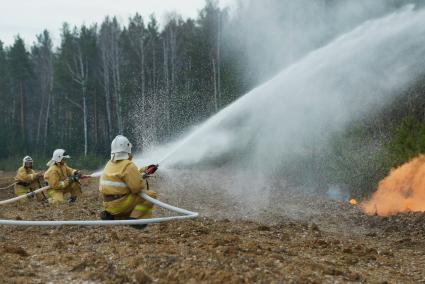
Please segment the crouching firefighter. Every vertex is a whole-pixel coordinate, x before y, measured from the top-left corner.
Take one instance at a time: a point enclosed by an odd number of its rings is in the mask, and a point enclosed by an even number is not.
[[[68,203],[73,203],[76,201],[77,197],[81,196],[81,186],[79,182],[81,175],[79,171],[71,168],[66,165],[65,159],[70,159],[70,156],[62,149],[58,149],[53,152],[52,159],[47,163],[48,169],[45,174],[44,177],[50,187],[48,190],[48,201],[52,204],[61,203],[65,203],[64,194],[69,193]]]
[[[99,189],[103,198],[103,205],[105,210],[101,214],[101,220],[113,220],[138,219],[151,218],[152,214],[153,204],[142,198],[138,193],[144,192],[151,197],[156,198],[156,193],[145,188],[145,184],[141,174],[146,168],[138,169],[136,165],[132,162],[132,158],[131,151],[132,145],[126,137],[119,135],[114,138],[111,144],[111,159],[104,168],[100,181],[100,185]],[[148,167],[151,174],[155,172],[157,168],[156,164]],[[138,229],[142,229],[147,226],[144,224],[131,226]]]
[[[16,196],[21,196],[31,192],[37,189],[42,187],[44,183],[43,180],[43,172],[35,172],[33,169],[33,159],[29,156],[23,157],[23,162],[22,166],[18,170],[15,179],[15,192]],[[43,193],[37,193],[36,196],[37,201],[45,201],[46,199]]]

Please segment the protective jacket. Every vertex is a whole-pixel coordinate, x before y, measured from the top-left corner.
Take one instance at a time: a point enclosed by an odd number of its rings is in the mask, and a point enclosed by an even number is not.
[[[31,187],[36,187],[37,178],[35,173],[33,169],[22,166],[18,170],[15,179],[16,182],[15,187],[15,194],[18,196],[23,195],[28,193]]]
[[[16,196],[24,195],[28,193],[41,187],[44,183],[41,177],[37,177],[33,169],[23,166],[18,169],[17,174],[15,178],[16,183],[15,186],[15,192]],[[43,193],[37,193],[35,196],[38,201],[43,201],[45,198]],[[25,201],[31,199],[30,198],[26,199],[20,201],[25,203]]]
[[[114,161],[116,162],[110,161],[108,162],[103,172],[100,182],[100,192],[105,195],[123,195],[132,193],[135,194],[140,193],[144,188],[144,182],[142,181],[140,173],[134,163],[127,159],[126,160]]]
[[[139,196],[140,192],[145,191],[149,195],[155,198],[156,194],[152,191],[146,191],[144,181],[142,180],[140,172],[132,161],[127,159],[125,160],[114,161],[110,160],[107,164],[100,179],[100,185],[99,189],[103,196],[104,200],[103,204],[106,211],[118,218],[147,218],[151,216],[153,204],[145,200]]]
[[[17,183],[28,184],[28,185],[35,180],[36,180],[36,176],[34,170],[30,168],[26,168],[23,166],[19,168],[16,175],[15,180]]]
[[[49,167],[49,169],[45,172],[44,177],[50,187],[50,189],[59,190],[63,189],[69,186],[70,182],[68,181],[68,177],[74,175],[76,171],[76,170],[69,167],[65,164],[62,166],[58,164],[53,164],[53,165]]]
[[[56,163],[51,165],[44,175],[44,177],[50,187],[48,191],[49,203],[64,203],[64,194],[68,192],[71,196],[71,198],[76,198],[81,195],[81,187],[79,182],[70,182],[67,177],[74,175],[77,170],[70,168],[66,164],[62,165]]]

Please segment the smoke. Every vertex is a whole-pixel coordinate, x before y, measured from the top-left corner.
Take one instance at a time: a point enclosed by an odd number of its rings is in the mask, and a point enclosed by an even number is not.
[[[322,47],[312,51],[282,71],[266,83],[254,89],[176,141],[158,148],[137,157],[136,162],[141,163],[160,161],[160,167],[171,186],[177,188],[190,187],[194,190],[212,191],[218,194],[230,194],[246,203],[245,209],[266,206],[271,191],[275,189],[276,180],[284,179],[287,170],[301,159],[308,157],[314,157],[328,146],[332,136],[342,131],[353,122],[366,118],[388,104],[424,71],[425,45],[425,11],[415,10],[412,5],[407,7],[378,19],[365,21],[354,29],[340,36]],[[179,168],[188,168],[194,173],[208,167],[207,174],[198,175],[193,174],[185,186],[181,184],[182,175],[175,171]],[[297,168],[296,175],[304,175],[310,165],[306,164],[303,168]],[[212,183],[210,179],[221,182]],[[200,178],[195,182],[196,175]]]
[[[374,215],[387,216],[399,213],[414,211],[414,212],[425,211],[425,156],[422,155],[397,168],[392,170],[388,176],[380,182],[377,190],[372,196],[370,200],[362,202],[360,206],[364,212],[370,215]]]
[[[337,185],[330,185],[326,193],[329,199],[345,202],[349,200],[350,194],[348,190],[347,189]]]

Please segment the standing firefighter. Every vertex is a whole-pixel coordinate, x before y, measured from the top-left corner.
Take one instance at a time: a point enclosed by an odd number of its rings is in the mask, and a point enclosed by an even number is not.
[[[24,195],[37,189],[41,187],[43,174],[42,172],[36,172],[32,169],[33,165],[33,159],[29,156],[23,157],[23,165],[18,170],[15,179],[16,183],[15,184],[15,192],[16,196]],[[37,201],[43,201],[44,197],[42,193],[36,194]]]
[[[52,158],[47,164],[49,167],[44,176],[45,179],[50,187],[48,191],[48,197],[49,203],[55,204],[56,203],[65,203],[64,196],[65,193],[70,193],[70,198],[68,199],[68,203],[74,203],[81,194],[81,187],[79,181],[81,175],[79,171],[71,168],[66,165],[65,160],[71,157],[62,149],[58,149],[53,152]]]
[[[100,181],[100,187],[99,189],[103,196],[103,205],[105,209],[101,214],[101,219],[105,220],[124,219],[138,219],[151,218],[153,205],[138,195],[143,191],[151,197],[156,198],[156,193],[145,189],[145,185],[140,172],[144,172],[146,168],[137,169],[136,165],[132,161],[131,149],[132,145],[126,137],[119,135],[111,142],[111,159],[104,168]],[[154,165],[149,165],[150,173],[156,172],[157,166]],[[136,225],[132,227],[143,229],[147,225]]]

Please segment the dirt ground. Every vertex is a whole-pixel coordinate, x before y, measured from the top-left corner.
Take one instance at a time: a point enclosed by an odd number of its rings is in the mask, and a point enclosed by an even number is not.
[[[344,283],[348,282],[367,283],[425,283],[425,213],[412,213],[385,218],[374,216],[366,216],[355,207],[340,202],[299,195],[294,192],[275,192],[268,198],[269,204],[261,209],[245,208],[243,203],[231,202],[220,193],[202,190],[189,194],[183,190],[177,192],[159,180],[156,189],[161,200],[199,212],[202,216],[198,219],[150,225],[143,232],[126,226],[110,227],[32,227],[0,226],[0,283],[254,283]],[[49,220],[77,219],[82,220],[98,219],[102,201],[98,197],[96,180],[83,181],[83,198],[73,205],[52,206],[31,202],[0,207],[0,219]],[[12,190],[3,190],[0,194],[0,200],[12,197]],[[158,209],[154,215],[161,216],[172,214]],[[256,214],[231,214],[242,210]],[[11,173],[2,173],[0,177],[7,177]],[[3,179],[0,186],[6,185],[8,181]]]

